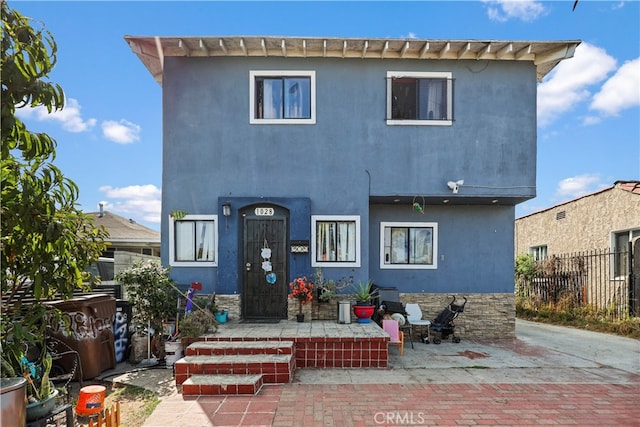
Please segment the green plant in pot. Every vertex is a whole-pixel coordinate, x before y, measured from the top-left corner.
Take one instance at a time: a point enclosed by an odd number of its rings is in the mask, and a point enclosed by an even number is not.
[[[26,381],[27,407],[27,419],[31,421],[45,416],[54,409],[59,392],[49,378],[53,363],[52,356],[45,345],[46,327],[47,322],[42,320],[55,315],[59,315],[59,311],[48,307],[41,303],[36,302],[20,317],[13,322],[2,322],[1,361],[3,377],[23,377]]]
[[[328,302],[342,290],[347,288],[353,285],[353,277],[336,279],[326,279],[321,268],[317,268],[314,276],[314,284],[316,285],[317,299],[320,302]]]
[[[370,280],[366,282],[360,281],[352,285],[352,295],[356,300],[358,304],[365,305],[371,305],[373,299],[377,296],[378,290],[373,288],[373,282]]]
[[[154,330],[155,342],[162,338],[161,333],[163,325],[169,321],[175,319],[177,314],[177,304],[180,293],[169,276],[169,269],[162,267],[159,261],[137,261],[130,268],[118,273],[115,280],[124,286],[126,296],[133,308],[133,320],[136,327],[143,329],[149,326]],[[161,342],[153,346],[157,356],[162,357],[161,351],[163,347]]]
[[[356,303],[353,307],[354,314],[356,315],[358,323],[370,323],[371,317],[374,314],[375,307],[371,301],[378,295],[378,290],[373,288],[373,282],[370,280],[366,282],[360,281],[352,285],[352,296],[356,299]]]
[[[178,326],[180,337],[184,344],[188,344],[192,342],[208,332],[213,328],[217,329],[217,323],[213,314],[207,309],[198,308],[189,313],[180,321]]]

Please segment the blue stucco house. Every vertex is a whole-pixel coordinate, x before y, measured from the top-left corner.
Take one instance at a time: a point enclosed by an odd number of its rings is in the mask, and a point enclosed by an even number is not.
[[[563,59],[571,58],[579,41],[514,41],[275,37],[269,36],[153,37],[125,36],[126,42],[162,87],[163,110],[162,259],[178,283],[202,282],[204,292],[215,293],[237,316],[247,319],[286,319],[296,310],[287,298],[289,280],[321,269],[328,278],[349,277],[399,289],[401,300],[420,303],[426,318],[432,318],[446,306],[449,294],[469,297],[462,327],[466,335],[489,337],[514,335],[514,206],[536,196],[536,84]],[[183,218],[171,214],[176,211],[187,212]]]

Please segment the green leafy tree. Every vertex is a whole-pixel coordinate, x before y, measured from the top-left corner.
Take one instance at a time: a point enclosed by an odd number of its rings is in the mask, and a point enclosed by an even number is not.
[[[78,187],[53,164],[56,153],[56,141],[47,134],[30,132],[15,113],[18,108],[44,107],[51,113],[64,108],[64,92],[60,86],[49,81],[48,76],[55,64],[57,47],[52,35],[42,28],[34,29],[30,20],[1,0],[2,33],[1,74],[1,134],[0,275],[2,290],[2,320],[0,324],[1,342],[3,353],[2,376],[8,376],[17,365],[5,357],[11,354],[22,355],[24,346],[42,341],[45,326],[42,321],[42,300],[52,297],[70,298],[74,289],[91,286],[95,280],[83,273],[86,266],[97,260],[106,247],[104,240],[107,235],[104,229],[95,227],[90,217],[77,208]],[[36,301],[26,312],[20,303],[25,295]],[[36,315],[40,317],[39,321],[33,321]]]
[[[135,261],[131,267],[118,273],[115,278],[117,282],[123,285],[128,299],[133,307],[134,319],[143,328],[149,323],[157,331],[161,330],[163,323],[177,316],[177,304],[180,293],[170,277],[169,268],[163,268],[159,261]]]

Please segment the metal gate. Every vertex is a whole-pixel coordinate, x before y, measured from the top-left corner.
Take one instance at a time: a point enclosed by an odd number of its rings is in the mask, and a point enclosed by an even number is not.
[[[243,211],[243,281],[242,308],[244,320],[278,320],[287,318],[288,269],[287,262],[288,222],[289,222],[288,211],[271,205],[260,205]]]

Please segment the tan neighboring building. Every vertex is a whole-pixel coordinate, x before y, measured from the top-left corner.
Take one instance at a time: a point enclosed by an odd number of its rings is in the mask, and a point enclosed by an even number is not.
[[[562,254],[599,249],[610,248],[615,251],[624,250],[630,241],[634,241],[640,238],[640,181],[616,181],[613,186],[520,218],[515,220],[515,256],[531,252],[537,260],[555,254]]]
[[[123,251],[150,256],[159,257],[161,242],[160,232],[151,229],[137,223],[132,219],[122,217],[101,209],[102,211],[87,213],[94,217],[94,226],[103,226],[108,232],[110,237],[106,240],[109,244],[106,252],[105,257],[113,258],[116,251]]]

